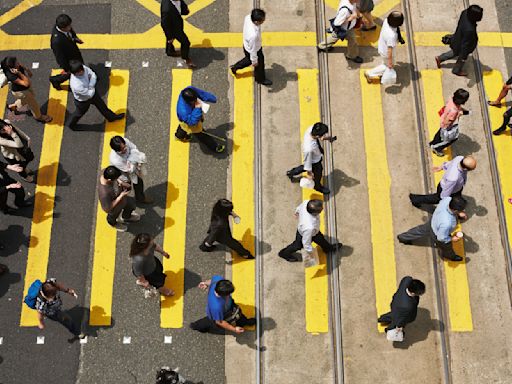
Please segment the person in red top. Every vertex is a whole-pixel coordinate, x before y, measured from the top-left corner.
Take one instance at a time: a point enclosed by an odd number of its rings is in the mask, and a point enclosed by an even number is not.
[[[433,153],[440,157],[444,156],[443,150],[449,146],[458,139],[458,121],[460,116],[464,114],[469,114],[469,111],[466,110],[461,106],[466,103],[469,98],[469,92],[459,87],[454,93],[453,96],[439,112],[440,116],[440,127],[433,139],[429,144]]]

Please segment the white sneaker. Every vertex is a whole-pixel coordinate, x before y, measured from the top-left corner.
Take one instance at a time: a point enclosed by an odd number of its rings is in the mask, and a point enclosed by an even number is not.
[[[136,213],[137,212],[132,212],[130,218],[125,219],[121,217],[119,217],[118,221],[122,223],[126,223],[135,222],[139,221],[141,217],[140,214]]]
[[[113,226],[117,231],[122,232],[126,232],[127,230],[127,225],[124,224],[120,222],[118,222]]]

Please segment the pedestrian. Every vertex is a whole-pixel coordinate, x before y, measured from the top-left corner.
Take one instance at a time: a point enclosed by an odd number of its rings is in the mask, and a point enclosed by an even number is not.
[[[459,241],[461,238],[459,233],[452,235],[458,223],[459,219],[464,220],[468,218],[464,211],[467,202],[460,196],[449,197],[442,198],[433,214],[432,218],[425,223],[412,228],[405,232],[398,235],[397,238],[401,244],[411,245],[413,241],[428,237],[432,239],[441,252],[441,257],[451,261],[459,262],[464,259],[460,256],[456,255],[452,247],[452,243]]]
[[[359,56],[359,46],[358,46],[354,30],[357,28],[358,20],[361,16],[356,6],[359,0],[341,0],[338,7],[337,13],[335,18],[331,20],[331,27],[327,29],[327,38],[318,44],[318,49],[325,51],[328,51],[339,40],[347,39],[347,48],[346,59],[359,64],[363,62],[363,58]]]
[[[153,203],[153,199],[146,195],[144,191],[144,185],[142,177],[145,175],[145,171],[146,155],[138,150],[135,144],[132,143],[129,139],[118,136],[114,136],[110,141],[111,152],[109,158],[110,164],[122,171],[121,181],[131,183],[135,192],[135,196],[136,202],[144,204],[149,204]]]
[[[467,179],[467,173],[475,169],[477,164],[476,159],[472,156],[457,156],[450,161],[444,163],[440,166],[433,166],[433,172],[439,172],[444,170],[445,172],[440,182],[437,186],[437,190],[435,193],[426,195],[413,194],[409,194],[410,201],[415,208],[420,208],[422,204],[437,204],[444,198],[449,196],[453,197],[456,196],[461,197],[462,191]]]
[[[380,80],[386,71],[387,69],[392,70],[394,67],[395,58],[394,51],[398,43],[405,44],[405,42],[401,34],[400,27],[404,22],[404,17],[402,13],[397,11],[393,11],[388,16],[384,22],[379,36],[378,47],[378,52],[382,59],[382,64],[379,65],[365,72],[365,76],[369,84],[376,80]]]
[[[157,371],[156,380],[156,384],[188,384],[186,383],[192,384],[180,375],[177,371],[173,370],[169,367],[162,367]]]
[[[212,252],[215,248],[214,243],[217,242],[224,245],[233,250],[240,256],[246,259],[254,259],[254,257],[249,250],[243,247],[241,243],[232,237],[229,221],[229,217],[232,216],[235,223],[240,223],[240,218],[233,210],[233,203],[226,199],[221,199],[216,202],[213,208],[211,216],[211,220],[207,236],[199,247],[204,252]]]
[[[444,149],[450,146],[458,139],[459,133],[459,124],[458,124],[460,116],[469,114],[469,111],[464,109],[462,106],[466,103],[469,98],[469,92],[459,87],[454,93],[451,99],[449,99],[444,107],[438,112],[440,116],[440,127],[429,145],[433,153],[441,157],[445,156]]]
[[[266,16],[265,12],[261,9],[256,8],[251,11],[251,14],[246,16],[244,20],[243,33],[243,46],[244,58],[240,60],[230,67],[232,73],[236,76],[237,71],[252,65],[254,68],[254,73],[255,81],[260,84],[266,86],[272,86],[272,81],[266,77],[265,70],[265,62],[262,48],[261,25],[265,22]]]
[[[204,290],[208,290],[208,296],[206,308],[206,317],[200,319],[190,324],[190,328],[203,333],[220,328],[238,334],[244,333],[244,326],[252,326],[256,324],[256,318],[247,318],[243,313],[241,309],[235,302],[231,296],[235,289],[232,282],[219,275],[214,275],[210,280],[204,281],[199,283],[198,287]]]
[[[99,112],[110,122],[122,119],[126,115],[123,113],[117,114],[108,108],[96,91],[97,76],[93,70],[76,60],[72,60],[70,63],[71,78],[70,76],[70,87],[73,93],[74,99],[74,103],[76,108],[67,124],[70,129],[75,129],[78,122],[87,111],[88,111],[91,104],[95,105]]]
[[[410,276],[405,276],[401,281],[397,290],[393,296],[391,303],[390,302],[391,311],[382,315],[378,319],[379,323],[387,325],[386,332],[396,328],[402,332],[406,325],[415,321],[420,298],[425,292],[425,285],[421,280],[414,279]]]
[[[184,31],[183,15],[187,15],[190,13],[187,4],[182,0],[161,0],[161,25],[166,37],[166,54],[169,56],[179,56],[181,53],[181,57],[191,69],[196,68],[196,66],[189,57],[190,46],[191,44],[187,36]],[[174,40],[178,40],[181,46],[181,52],[177,52],[176,51],[173,44]]]
[[[31,141],[29,136],[19,128],[14,126],[7,120],[5,121],[0,119],[0,150],[6,161],[10,164],[19,164],[22,168],[20,175],[26,182],[33,182],[33,172],[27,166],[34,159],[34,155],[30,147]]]
[[[14,213],[14,209],[7,205],[8,195],[9,191],[15,195],[14,204],[19,208],[27,207],[32,205],[31,203],[25,200],[25,193],[21,183],[17,182],[8,175],[7,170],[20,173],[22,171],[22,167],[18,165],[9,165],[0,161],[0,210],[5,214],[10,214]]]
[[[98,195],[101,207],[107,214],[107,222],[121,232],[127,231],[127,227],[124,223],[136,222],[140,220],[140,215],[134,211],[136,207],[135,200],[128,195],[131,189],[131,185],[121,182],[118,178],[123,174],[119,169],[113,166],[107,166],[101,173],[98,185]]]
[[[62,300],[59,292],[64,292],[76,298],[78,297],[74,289],[70,288],[66,288],[61,284],[57,282],[55,278],[50,278],[43,283],[36,298],[35,307],[39,322],[37,327],[41,330],[45,328],[44,319],[47,318],[61,324],[69,330],[74,336],[71,340],[78,339],[83,339],[86,337],[85,333],[80,331],[80,325],[75,324],[70,315],[62,310]]]
[[[320,218],[319,216],[323,209],[323,203],[320,199],[304,200],[295,210],[295,217],[298,218],[298,226],[295,240],[285,248],[279,251],[279,256],[290,262],[301,261],[294,253],[304,248],[310,258],[312,257],[314,250],[311,243],[314,242],[320,246],[325,253],[333,252],[342,248],[342,243],[331,244],[326,240],[324,236],[320,231]]]
[[[35,93],[32,87],[32,72],[18,61],[16,57],[12,56],[6,56],[1,62],[0,66],[11,85],[11,94],[15,97],[15,102],[7,106],[9,110],[15,113],[19,111],[23,106],[27,105],[31,112],[34,119],[39,122],[44,123],[52,122],[52,117],[41,113],[40,107],[35,97]]]
[[[175,134],[176,138],[185,141],[189,141],[192,135],[205,145],[212,151],[218,153],[222,153],[225,149],[225,145],[217,143],[214,138],[203,130],[204,115],[203,110],[203,106],[204,102],[216,103],[217,99],[215,95],[195,87],[189,86],[181,91],[177,104],[177,115],[180,123]]]
[[[137,278],[136,283],[146,289],[153,287],[157,289],[163,296],[174,296],[174,291],[164,286],[166,275],[163,271],[163,266],[161,262],[155,255],[155,251],[161,254],[167,259],[171,256],[161,248],[163,247],[156,244],[152,236],[146,233],[141,233],[136,235],[131,244],[130,253],[132,264],[132,272]]]
[[[373,15],[371,13],[374,8],[374,0],[360,0],[357,6],[358,10],[362,14],[363,18],[363,25],[361,28],[362,31],[371,31],[376,30],[377,26],[374,21]]]
[[[83,41],[76,34],[72,27],[72,19],[66,14],[59,14],[56,19],[56,23],[52,30],[50,44],[58,65],[62,70],[61,74],[50,77],[50,81],[53,87],[58,90],[62,89],[61,84],[70,79],[70,61],[75,60],[84,63],[83,58],[77,44],[83,44]]]
[[[309,178],[313,178],[315,183],[314,189],[323,194],[329,194],[330,190],[321,184],[323,173],[323,168],[322,163],[324,151],[320,142],[320,140],[334,141],[337,138],[328,135],[328,126],[320,122],[317,122],[305,131],[302,148],[303,150],[304,160],[303,164],[291,169],[286,173],[292,182],[296,176],[302,174],[305,170]]]
[[[495,135],[499,135],[506,131],[507,126],[511,128],[512,128],[512,124],[509,123],[512,116],[512,107],[511,107],[504,113],[503,117],[504,117],[502,125],[498,128],[493,131],[494,136]]]
[[[461,13],[455,33],[451,36],[449,44],[450,50],[440,55],[435,57],[436,63],[438,68],[441,68],[441,63],[451,59],[457,58],[456,63],[452,70],[452,73],[458,76],[467,76],[467,72],[464,71],[463,68],[468,56],[476,49],[478,41],[477,26],[477,22],[481,21],[483,16],[483,9],[474,3]]]
[[[512,88],[512,75],[503,85],[503,86],[499,94],[497,99],[493,101],[489,100],[487,101],[488,105],[500,108],[502,107],[502,105],[501,101],[506,97],[508,93]]]

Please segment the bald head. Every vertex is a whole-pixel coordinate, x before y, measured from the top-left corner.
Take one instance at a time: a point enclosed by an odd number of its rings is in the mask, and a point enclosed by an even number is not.
[[[472,156],[467,156],[462,159],[461,164],[462,167],[470,171],[475,169],[477,164],[477,163],[476,159]]]

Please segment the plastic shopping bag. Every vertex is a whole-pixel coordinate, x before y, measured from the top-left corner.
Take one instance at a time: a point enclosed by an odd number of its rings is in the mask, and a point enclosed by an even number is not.
[[[388,330],[386,334],[387,340],[394,342],[403,342],[404,338],[404,334],[402,330],[398,330],[397,328],[393,328],[395,329]]]
[[[303,257],[304,267],[307,268],[319,265],[319,259],[318,252],[316,248],[313,248],[313,252],[311,254],[305,251],[303,253]]]
[[[384,85],[391,85],[396,84],[397,79],[397,75],[395,70],[392,68],[386,68],[386,69],[382,76],[381,80],[381,84]]]

